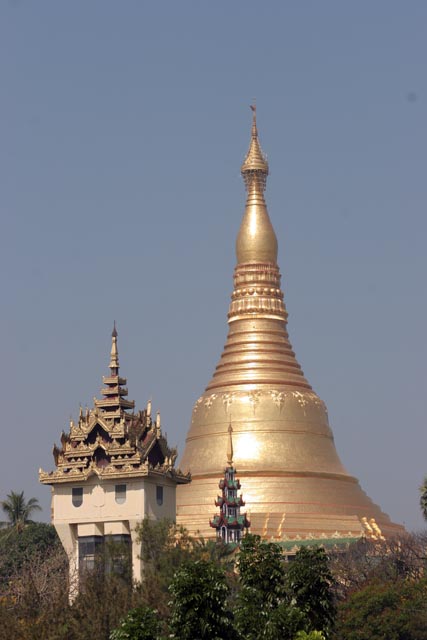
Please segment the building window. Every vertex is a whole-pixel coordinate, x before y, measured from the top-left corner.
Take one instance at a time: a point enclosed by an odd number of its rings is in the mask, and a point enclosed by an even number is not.
[[[126,500],[126,484],[117,484],[119,485],[115,485],[115,500],[117,504],[124,504]]]
[[[163,503],[163,486],[157,486],[156,489],[156,500],[158,505],[161,506]]]
[[[79,570],[80,574],[97,569],[101,569],[102,565],[103,536],[85,536],[78,538],[79,558]]]
[[[104,569],[105,575],[113,575],[120,576],[131,582],[132,578],[132,549],[131,536],[128,534],[116,534],[112,535],[106,535],[104,539],[105,551],[105,564]]]
[[[132,549],[131,536],[128,534],[120,534],[118,535],[108,535],[104,537],[99,535],[89,536],[81,536],[78,538],[79,560],[79,575],[83,576],[88,573],[94,573],[100,578],[105,575],[112,575],[119,576],[131,584],[132,577]]]
[[[74,507],[79,507],[82,505],[83,499],[83,488],[81,487],[75,487],[73,488],[72,489],[72,503]]]

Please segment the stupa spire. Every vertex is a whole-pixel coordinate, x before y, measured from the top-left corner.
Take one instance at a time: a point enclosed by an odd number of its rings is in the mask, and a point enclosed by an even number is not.
[[[236,243],[237,264],[251,263],[277,263],[278,246],[276,236],[268,214],[264,196],[269,169],[267,159],[260,146],[256,120],[256,107],[252,104],[253,117],[250,146],[241,168],[241,172],[247,191],[247,198],[245,212],[238,235]]]
[[[247,187],[251,184],[253,178],[257,178],[263,190],[265,189],[266,181],[269,171],[268,162],[266,156],[262,150],[259,142],[256,117],[256,106],[251,104],[251,108],[253,115],[250,146],[244,161],[241,167],[241,173]]]
[[[241,169],[242,175],[248,192],[245,210],[236,242],[237,263],[234,274],[234,288],[228,314],[230,330],[225,349],[207,391],[242,384],[246,387],[256,384],[269,385],[281,384],[296,386],[303,389],[311,389],[293,352],[286,329],[287,315],[277,261],[278,245],[276,235],[270,220],[264,197],[264,192],[268,170],[268,164],[259,144],[255,107],[252,107],[253,117],[250,145]]]

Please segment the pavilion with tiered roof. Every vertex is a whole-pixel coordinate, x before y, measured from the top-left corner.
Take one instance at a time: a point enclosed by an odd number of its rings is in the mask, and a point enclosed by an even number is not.
[[[52,520],[70,560],[70,570],[74,583],[79,573],[94,565],[97,550],[101,549],[107,539],[128,545],[132,559],[133,576],[137,581],[141,575],[141,564],[136,525],[145,517],[175,519],[176,507],[175,495],[177,484],[189,482],[189,477],[175,468],[177,449],[169,447],[161,428],[160,412],[153,420],[150,400],[144,410],[135,413],[135,403],[127,399],[126,378],[120,376],[116,328],[114,324],[110,362],[110,375],[103,378],[102,399],[94,399],[93,409],[80,410],[77,424],[71,419],[68,433],[61,432],[61,446],[54,445],[53,452],[56,469],[50,472],[39,471],[39,481],[52,486]]]

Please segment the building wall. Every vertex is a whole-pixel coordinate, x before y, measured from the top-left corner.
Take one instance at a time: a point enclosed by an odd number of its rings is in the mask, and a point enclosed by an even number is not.
[[[72,589],[70,597],[77,592],[78,586],[79,538],[90,536],[130,535],[132,540],[132,566],[134,580],[140,580],[142,570],[135,528],[145,517],[156,519],[168,518],[174,521],[176,516],[176,484],[167,477],[153,475],[135,479],[115,479],[101,480],[95,475],[83,483],[58,484],[52,488],[52,520],[64,547],[70,559],[70,574]],[[73,506],[72,488],[83,488],[82,502],[80,506]],[[126,485],[126,499],[119,505],[116,499],[116,485]]]
[[[54,489],[52,498],[53,518],[53,525],[66,523],[71,524],[131,520],[141,520],[145,517],[175,519],[176,509],[175,484],[167,478],[146,478],[128,481],[124,480],[110,480],[102,482],[97,478],[92,478],[83,483],[57,485]],[[126,501],[122,504],[117,504],[115,496],[115,487],[120,484],[126,484]],[[83,487],[83,501],[81,506],[75,507],[72,502],[72,488]],[[163,487],[163,500],[161,505],[157,503],[157,487]]]

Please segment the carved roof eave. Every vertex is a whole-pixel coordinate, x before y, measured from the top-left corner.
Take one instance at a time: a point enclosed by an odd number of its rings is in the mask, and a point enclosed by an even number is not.
[[[99,468],[91,464],[90,466],[81,471],[75,470],[65,472],[59,469],[50,473],[40,469],[39,472],[39,480],[41,483],[54,485],[57,484],[83,482],[93,475],[97,476],[101,479],[113,478],[138,477],[144,477],[148,476],[149,470],[147,463],[136,466],[129,464],[124,465],[120,469],[110,465],[103,468]]]
[[[210,521],[210,526],[217,529],[221,527],[221,526],[225,526],[229,529],[234,530],[241,530],[244,528],[250,528],[250,522],[247,518],[246,513],[242,514],[238,516],[226,516],[222,513],[214,516]]]
[[[104,450],[107,455],[118,458],[120,455],[125,462],[128,459],[137,459],[141,461],[140,453],[129,447],[121,449],[117,447],[113,448],[108,447],[108,445],[96,444],[96,446],[89,448],[81,449],[77,451],[68,451],[63,453],[63,459],[62,466],[73,465],[72,459],[91,460],[95,451],[99,448]],[[58,468],[62,463],[58,463]]]
[[[115,479],[134,479],[152,476],[159,478],[163,477],[167,477],[173,480],[178,484],[185,484],[191,481],[190,473],[185,475],[179,470],[173,468],[165,469],[156,469],[150,468],[148,464],[142,464],[137,467],[131,465],[127,465],[120,469],[115,468],[111,466],[101,469],[91,466],[82,471],[76,472],[73,470],[67,473],[57,470],[49,473],[41,469],[39,471],[39,481],[43,484],[51,485],[62,484],[74,484],[85,481],[93,475],[95,475],[102,480]]]
[[[60,453],[68,461],[68,459],[81,457],[91,457],[98,447],[102,448],[108,455],[131,455],[140,457],[140,454],[127,442],[121,444],[117,442],[116,437],[110,442],[97,438],[94,443],[86,444],[81,443],[74,447],[66,445],[66,449]]]
[[[226,478],[221,478],[218,486],[219,486],[220,489],[224,489],[226,488],[240,490],[241,488],[240,480],[238,479],[230,480]]]
[[[77,424],[73,424],[70,430],[69,437],[70,440],[78,440],[82,438],[86,438],[90,433],[95,425],[95,424],[99,424],[108,434],[110,432],[110,428],[108,424],[103,419],[99,413],[95,415],[92,412],[88,421],[89,422],[82,421]]]
[[[113,376],[109,375],[111,376],[102,376],[103,385],[104,384],[119,384],[120,386],[128,384],[127,383],[127,378],[117,375],[118,376]]]
[[[70,432],[69,439],[74,442],[83,441],[89,436],[94,427],[98,425],[109,435],[113,438],[121,438],[125,437],[125,425],[128,420],[126,420],[127,414],[124,414],[125,418],[122,423],[109,424],[98,414],[97,416],[93,416],[89,423],[83,428],[78,425],[75,425]],[[129,416],[130,421],[131,416]]]
[[[189,473],[185,474],[179,470],[172,467],[166,470],[159,469],[153,468],[155,469],[150,469],[148,475],[154,477],[168,477],[174,481],[178,484],[188,484],[191,480],[191,474]]]
[[[95,409],[101,409],[101,410],[105,407],[112,407],[117,406],[123,409],[135,409],[135,401],[131,401],[119,396],[117,399],[108,397],[97,399],[96,397],[94,400],[94,405]]]

